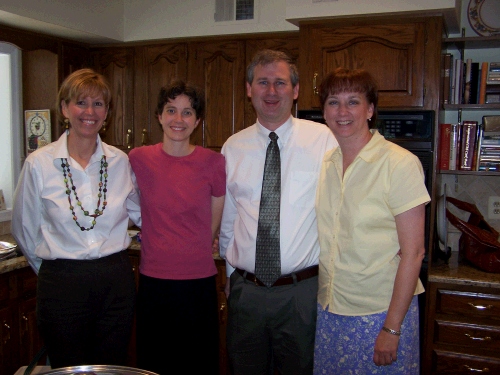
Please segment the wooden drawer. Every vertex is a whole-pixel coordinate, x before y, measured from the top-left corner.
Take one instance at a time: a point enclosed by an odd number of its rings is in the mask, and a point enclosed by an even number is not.
[[[440,344],[462,346],[464,350],[478,349],[492,351],[492,356],[500,358],[500,326],[490,326],[447,321],[437,320],[435,323],[435,337],[434,342]]]
[[[487,294],[439,289],[437,292],[436,310],[438,313],[471,317],[476,317],[500,320],[500,295]]]
[[[472,356],[436,350],[433,351],[432,366],[432,374],[447,375],[454,375],[478,373],[495,374],[500,374],[500,359],[489,357]]]

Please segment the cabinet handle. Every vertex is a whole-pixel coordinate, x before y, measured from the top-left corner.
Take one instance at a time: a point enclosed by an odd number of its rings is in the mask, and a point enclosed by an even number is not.
[[[225,317],[224,312],[226,309],[226,302],[222,302],[220,305],[219,310],[219,321],[222,323],[226,322],[225,321]]]
[[[488,336],[484,337],[475,337],[471,335],[466,333],[465,336],[466,336],[472,340],[483,341],[490,341],[492,340],[491,337]]]
[[[127,130],[126,140],[127,148],[130,149],[132,148],[131,142],[131,138],[132,130],[130,129]]]
[[[482,369],[479,369],[473,368],[467,365],[464,365],[463,367],[470,372],[490,372],[489,368],[486,367]]]
[[[3,325],[6,329],[6,334],[2,336],[4,337],[2,339],[4,344],[5,344],[9,341],[11,337],[10,336],[10,331],[11,327],[8,325],[6,321],[5,322],[4,320]]]
[[[21,317],[25,324],[25,331],[26,333],[29,329],[29,321],[25,314],[23,312],[22,317]]]
[[[313,94],[318,96],[319,92],[317,88],[317,78],[319,74],[316,71],[313,76]]]
[[[478,310],[485,310],[493,308],[493,305],[477,305],[469,302],[468,305]]]
[[[144,145],[146,145],[147,134],[147,130],[145,129],[143,129],[142,132],[141,144]]]

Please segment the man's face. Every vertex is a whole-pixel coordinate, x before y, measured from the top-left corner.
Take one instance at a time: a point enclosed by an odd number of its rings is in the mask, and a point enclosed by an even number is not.
[[[259,122],[269,130],[274,131],[286,121],[290,117],[294,99],[298,98],[299,84],[292,88],[289,65],[284,61],[280,61],[265,65],[257,65],[254,70],[254,78],[252,84],[246,84],[248,97],[250,97],[257,114]]]

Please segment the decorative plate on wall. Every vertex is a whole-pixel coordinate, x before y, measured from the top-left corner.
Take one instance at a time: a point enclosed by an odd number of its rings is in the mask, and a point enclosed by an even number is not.
[[[468,19],[472,28],[478,35],[487,36],[500,35],[500,0],[470,0],[468,7]]]

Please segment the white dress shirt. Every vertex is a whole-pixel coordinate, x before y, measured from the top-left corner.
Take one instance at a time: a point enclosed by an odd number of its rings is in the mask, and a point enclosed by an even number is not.
[[[280,148],[281,166],[280,246],[281,252],[281,273],[286,274],[318,264],[319,248],[316,216],[314,207],[317,184],[324,153],[338,145],[329,128],[325,125],[306,120],[301,120],[291,117],[274,132],[279,136],[278,143]],[[226,259],[228,277],[236,267],[254,273],[256,240],[264,165],[270,130],[257,123],[231,136],[223,146],[222,153],[226,159],[227,187],[219,241],[221,256]]]
[[[28,156],[24,164],[14,196],[12,223],[12,234],[32,268],[37,273],[43,259],[97,259],[120,251],[127,248],[131,241],[127,232],[129,217],[136,225],[141,226],[139,195],[135,178],[126,154],[114,147],[105,144],[97,136],[97,148],[85,169],[68,155],[66,132],[58,140],[37,150]],[[94,229],[83,232],[75,223],[69,204],[60,158],[67,158],[78,197],[86,211],[93,212],[97,205],[102,154],[106,156],[108,172],[106,198],[107,204],[101,216],[97,217]],[[87,228],[91,227],[93,218],[84,215],[72,192],[71,199],[79,224]],[[67,183],[71,190],[71,181]],[[103,196],[99,208],[102,208]]]

